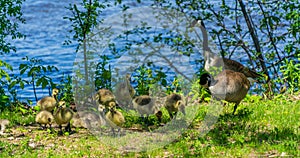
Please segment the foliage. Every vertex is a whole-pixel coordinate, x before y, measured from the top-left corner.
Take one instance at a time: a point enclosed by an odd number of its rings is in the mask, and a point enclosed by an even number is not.
[[[58,87],[59,87],[60,94],[61,94],[58,98],[60,99],[58,100],[62,100],[69,104],[74,103],[74,98],[72,88],[72,80],[71,76],[67,75],[69,76],[63,76],[60,82],[57,86]]]
[[[23,34],[18,31],[18,23],[25,23],[25,21],[22,16],[23,14],[21,11],[21,6],[24,0],[12,0],[8,1],[2,0],[0,2],[0,19],[1,23],[0,28],[0,56],[4,53],[8,53],[12,51],[16,51],[16,48],[10,43],[11,39],[13,40],[19,38],[23,38],[24,36]]]
[[[23,0],[15,0],[9,1],[1,0],[0,3],[0,19],[1,23],[0,28],[0,55],[3,55],[4,53],[8,53],[12,51],[16,52],[16,49],[10,42],[15,39],[24,37],[18,30],[18,23],[24,23],[25,21],[22,16],[21,7]],[[7,71],[13,71],[12,66],[8,64],[4,61],[0,59],[0,107],[8,104],[9,100],[9,96],[5,94],[5,89],[3,88],[8,85],[11,80],[9,75]],[[7,80],[3,80],[4,77]]]
[[[50,85],[51,88],[54,88],[56,86],[48,75],[48,73],[58,71],[58,69],[57,67],[48,65],[49,66],[44,66],[41,59],[31,58],[30,60],[26,55],[26,57],[22,59],[24,60],[28,63],[20,64],[19,69],[20,71],[20,75],[22,75],[26,72],[27,72],[26,76],[32,79],[30,81],[26,81],[26,83],[31,84],[32,84],[34,92],[35,98],[37,101],[36,91],[36,87],[40,86],[44,89],[48,85]],[[20,86],[23,90],[24,86],[24,82],[20,82]]]
[[[64,19],[68,19],[71,23],[72,29],[69,30],[70,33],[73,34],[73,39],[77,41],[78,42],[78,46],[77,47],[76,52],[78,52],[81,45],[82,45],[82,50],[83,55],[84,73],[84,78],[87,86],[88,84],[89,86],[89,77],[90,75],[88,69],[88,55],[89,51],[87,49],[87,36],[91,31],[94,27],[96,27],[99,22],[98,16],[99,16],[102,11],[105,7],[105,5],[101,3],[97,0],[82,0],[81,6],[79,7],[75,4],[71,4],[66,8],[71,11],[72,15],[71,17],[64,17]],[[73,42],[71,40],[67,40],[64,44],[69,44]]]
[[[167,76],[166,74],[161,67],[156,69],[152,63],[147,63],[149,64],[144,64],[137,69],[136,68],[136,73],[133,73],[133,77],[136,84],[136,91],[137,95],[149,95],[151,90],[159,90],[155,88],[157,88],[157,85],[159,85],[166,88],[168,85],[170,90],[171,87],[167,81]]]
[[[70,33],[73,34],[73,39],[77,41],[80,45],[81,44],[86,40],[86,37],[91,31],[99,22],[98,17],[106,6],[97,0],[91,1],[93,0],[82,0],[80,6],[77,6],[77,4],[69,4],[69,7],[66,8],[71,11],[72,15],[71,17],[65,17],[63,18],[69,20],[72,24],[72,29],[69,30]],[[73,41],[67,40],[65,44],[69,44]],[[79,46],[78,44],[77,51],[78,51]]]
[[[3,106],[7,105],[7,104],[9,101],[9,96],[5,94],[5,91],[4,87],[8,84],[7,82],[11,80],[11,79],[8,73],[1,68],[2,67],[4,67],[9,70],[12,71],[12,66],[1,60],[0,61],[0,107]],[[2,80],[4,78],[7,80]]]
[[[155,5],[176,9],[187,14],[187,17],[192,17],[203,20],[207,29],[220,51],[220,56],[230,58],[239,57],[240,52],[244,52],[243,59],[247,59],[247,62],[243,63],[249,65],[257,70],[260,69],[266,74],[273,74],[268,76],[271,81],[278,79],[284,82],[284,74],[280,72],[279,67],[284,64],[283,60],[293,60],[297,63],[300,59],[296,59],[299,50],[296,46],[300,44],[299,31],[299,17],[298,10],[300,4],[298,0],[294,0],[286,2],[280,1],[250,1],[246,3],[241,0],[231,1],[196,1],[176,0],[176,3],[170,3],[167,1],[156,1]],[[275,82],[272,91],[278,88]]]
[[[101,61],[97,63],[95,74],[95,86],[96,90],[103,88],[109,89],[113,88],[111,86],[111,67],[109,63],[109,57],[105,55],[101,55],[100,57]]]
[[[284,62],[283,66],[280,67],[280,71],[282,72],[283,77],[282,79],[278,79],[278,82],[284,85],[285,84],[289,84],[286,86],[290,87],[287,89],[292,93],[299,91],[300,79],[300,63],[297,63],[293,60],[287,61],[289,60],[285,59]]]

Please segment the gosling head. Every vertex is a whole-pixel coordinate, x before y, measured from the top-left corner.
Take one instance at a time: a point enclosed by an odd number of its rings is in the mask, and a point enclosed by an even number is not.
[[[116,107],[117,106],[116,102],[113,101],[108,103],[108,108],[111,109]]]
[[[53,88],[52,92],[52,96],[56,97],[58,95],[59,91],[57,88]]]
[[[105,106],[101,104],[99,104],[98,107],[98,111],[100,112],[104,112],[105,110]]]
[[[58,107],[61,108],[66,108],[66,102],[64,101],[59,101],[58,103]]]

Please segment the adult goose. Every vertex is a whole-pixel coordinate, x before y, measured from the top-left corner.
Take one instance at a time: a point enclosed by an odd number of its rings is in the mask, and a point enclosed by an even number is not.
[[[234,71],[242,73],[251,81],[255,81],[260,77],[262,77],[263,76],[259,74],[238,62],[234,60],[226,58],[222,58],[215,54],[213,52],[210,48],[208,44],[208,35],[204,25],[203,21],[199,20],[197,21],[195,21],[191,24],[194,26],[197,24],[199,26],[202,33],[203,39],[203,48],[205,64],[204,69],[209,72],[211,72],[215,70],[214,68],[217,67],[222,67],[225,69]]]
[[[231,114],[234,114],[237,108],[237,107],[240,103],[245,97],[250,87],[250,83],[249,81],[243,73],[237,72],[230,70],[223,70],[223,71],[214,77],[211,75],[206,73],[200,76],[200,84],[204,87],[208,88],[212,95],[214,97],[218,99],[222,99],[229,102],[235,103],[233,113]]]

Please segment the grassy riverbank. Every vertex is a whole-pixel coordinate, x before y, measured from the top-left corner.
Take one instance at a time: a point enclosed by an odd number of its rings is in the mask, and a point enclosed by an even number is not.
[[[207,103],[201,103],[197,106],[201,106],[199,113],[187,130],[186,130],[176,139],[171,143],[161,148],[148,151],[138,152],[129,152],[125,150],[119,150],[112,147],[98,139],[86,129],[73,129],[75,132],[69,135],[58,136],[56,132],[50,133],[49,131],[41,130],[34,122],[34,117],[28,112],[22,114],[22,110],[18,110],[6,109],[0,113],[0,117],[8,119],[12,122],[6,130],[6,135],[0,136],[0,157],[112,157],[188,157],[196,156],[211,157],[259,157],[264,156],[268,157],[285,156],[300,156],[300,105],[299,94],[291,96],[285,95],[276,96],[273,100],[264,100],[257,96],[246,97],[238,108],[238,112],[233,116],[231,113],[234,105],[225,107],[217,122],[213,125],[213,129],[208,132],[205,136],[201,136],[199,128],[203,120],[204,114],[200,111],[205,111]],[[118,139],[113,140],[118,141]]]

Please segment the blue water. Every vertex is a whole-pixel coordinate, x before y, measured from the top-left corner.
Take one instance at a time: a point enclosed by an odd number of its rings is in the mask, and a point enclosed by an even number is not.
[[[67,1],[55,0],[48,1],[44,0],[26,0],[23,4],[22,8],[23,12],[23,16],[26,20],[26,24],[20,24],[20,32],[26,35],[26,39],[18,39],[13,41],[13,45],[17,47],[17,53],[12,53],[4,55],[4,60],[13,66],[14,70],[12,74],[18,75],[19,73],[18,68],[21,63],[27,63],[21,59],[26,56],[30,58],[37,58],[43,60],[43,65],[51,65],[56,66],[59,70],[59,72],[54,72],[48,75],[53,79],[54,82],[58,84],[64,75],[72,75],[74,61],[76,60],[76,50],[77,44],[74,40],[71,45],[64,45],[65,40],[69,40],[72,35],[68,31],[72,28],[70,23],[67,19],[63,19],[64,16],[71,16],[71,12],[66,8],[70,3],[74,3],[78,4],[81,0],[71,0]],[[26,85],[24,89],[18,88],[17,87],[18,97],[21,101],[25,101],[28,99],[33,101],[33,106],[35,103],[35,99],[32,87],[32,85]],[[105,9],[100,18],[105,18],[114,17],[114,15],[123,10],[121,7],[111,7],[106,9]],[[37,99],[49,94],[49,90],[38,87],[37,90]],[[195,58],[199,58],[200,53],[194,53],[190,59],[180,59],[187,64],[192,63],[192,66],[195,62]],[[138,6],[150,6],[148,1],[137,4],[132,1],[128,1],[127,4],[133,7]],[[240,53],[236,53],[235,60],[240,61],[245,61],[246,57],[242,50]],[[117,60],[111,60],[113,66],[115,62],[126,63],[127,57],[125,56]],[[145,19],[150,21],[152,19],[147,19],[148,15],[141,10],[140,12],[141,16],[145,16]],[[23,79],[29,80],[28,76],[22,75]],[[189,68],[185,71],[192,73],[194,72]],[[211,29],[212,26],[208,23],[207,28]],[[99,54],[107,52],[107,47],[103,52],[99,52]],[[115,42],[120,45],[119,48],[123,47],[119,44],[123,42]],[[175,61],[177,57],[170,54],[170,56],[173,56]],[[171,51],[167,49],[163,49],[170,53]],[[231,22],[229,19],[228,21],[229,25]],[[181,68],[183,69],[188,67],[188,66]]]
[[[72,4],[79,4],[81,0],[71,0],[67,1],[55,0],[48,1],[42,0],[27,0],[22,4],[23,17],[27,23],[19,25],[19,31],[23,33],[26,37],[25,39],[17,39],[11,43],[17,48],[17,53],[4,54],[4,61],[12,65],[14,70],[11,75],[19,75],[19,65],[22,63],[29,63],[21,59],[27,55],[29,59],[34,58],[43,60],[42,65],[46,66],[49,65],[57,67],[60,70],[57,72],[52,72],[47,75],[52,78],[54,83],[59,84],[64,75],[72,75],[74,61],[76,60],[76,48],[78,43],[75,41],[70,45],[64,45],[65,40],[69,40],[72,35],[68,31],[72,29],[70,21],[62,18],[72,16],[70,11],[65,8]],[[22,101],[30,100],[33,101],[33,105],[35,105],[35,97],[33,91],[32,84],[28,85],[25,85],[25,89],[17,88],[18,99]],[[123,9],[120,7],[111,7],[106,9],[105,9],[100,18],[104,18],[116,14]],[[49,94],[49,89],[47,88],[43,89],[38,86],[36,90],[38,99]],[[28,81],[31,79],[25,73],[20,77]],[[129,1],[125,3],[133,7],[138,5],[136,3]],[[142,2],[138,6],[149,5],[149,2]]]
[[[76,45],[63,45],[64,41],[68,39],[67,36],[69,35],[68,31],[70,28],[70,23],[66,20],[63,19],[63,16],[69,16],[70,12],[65,8],[70,3],[77,3],[73,0],[67,1],[54,0],[50,1],[44,1],[28,0],[23,3],[22,9],[23,11],[23,16],[26,21],[26,24],[20,24],[20,31],[27,37],[24,39],[20,39],[13,42],[17,49],[17,53],[13,53],[5,55],[4,56],[5,61],[12,65],[14,69],[13,74],[19,75],[18,67],[22,63],[26,63],[26,61],[22,60],[23,57],[28,56],[28,58],[37,58],[43,60],[43,65],[51,65],[56,66],[60,71],[49,75],[52,77],[54,82],[59,81],[64,73],[69,75],[72,71],[72,67],[75,56],[75,51]],[[33,90],[31,85],[26,85],[24,89],[18,88],[18,98],[23,101],[28,99],[35,101]],[[46,95],[49,95],[48,89],[37,88],[37,97],[39,98]],[[21,76],[27,80],[26,75]]]

